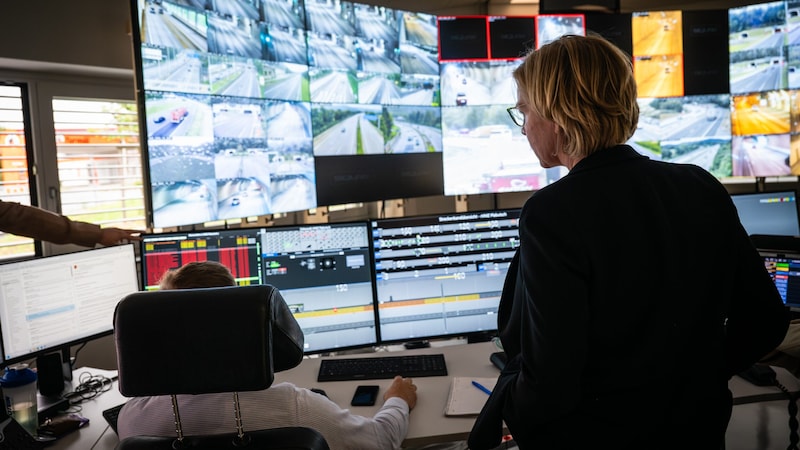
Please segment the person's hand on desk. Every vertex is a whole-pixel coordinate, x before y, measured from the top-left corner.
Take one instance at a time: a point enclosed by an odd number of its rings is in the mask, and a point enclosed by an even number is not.
[[[410,411],[415,407],[417,399],[417,386],[414,385],[411,378],[403,378],[400,376],[396,376],[393,380],[392,384],[389,386],[384,395],[384,401],[385,401],[392,397],[398,397],[404,400],[408,405]]]

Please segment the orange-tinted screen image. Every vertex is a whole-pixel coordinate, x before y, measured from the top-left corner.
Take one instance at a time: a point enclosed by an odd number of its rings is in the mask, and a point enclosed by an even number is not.
[[[675,55],[641,56],[634,58],[634,76],[637,82],[638,94],[641,97],[670,97],[683,96],[684,92],[683,65],[683,58],[681,54]]]
[[[661,11],[659,12],[643,12],[633,13],[631,21],[632,33],[632,44],[633,56],[638,56],[676,54],[683,54],[683,48],[682,11]]]

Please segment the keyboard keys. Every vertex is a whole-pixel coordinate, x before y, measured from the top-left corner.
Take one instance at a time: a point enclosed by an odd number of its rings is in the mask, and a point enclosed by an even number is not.
[[[113,430],[115,432],[117,432],[117,424],[119,415],[121,410],[125,403],[123,403],[107,409],[102,412],[103,417]]]
[[[390,379],[398,375],[405,377],[447,376],[447,369],[443,354],[424,354],[420,355],[385,356],[360,358],[322,359],[317,381],[337,381],[383,379]]]

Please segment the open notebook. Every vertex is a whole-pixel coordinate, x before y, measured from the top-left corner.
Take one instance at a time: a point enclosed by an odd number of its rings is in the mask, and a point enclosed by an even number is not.
[[[478,415],[489,397],[489,393],[495,386],[497,378],[472,377],[453,377],[451,384],[448,398],[445,409],[445,416],[463,416]],[[479,386],[472,383],[476,382]]]

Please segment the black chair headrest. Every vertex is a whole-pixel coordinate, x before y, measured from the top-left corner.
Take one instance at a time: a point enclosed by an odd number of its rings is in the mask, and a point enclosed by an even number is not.
[[[114,317],[115,337],[118,363],[119,389],[127,397],[176,394],[191,394],[246,391],[266,389],[272,384],[274,373],[297,366],[303,359],[303,333],[277,289],[269,285],[137,292],[125,297],[117,306]]]

